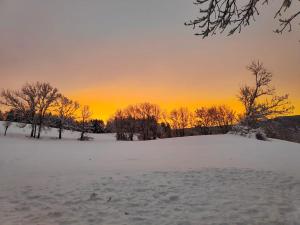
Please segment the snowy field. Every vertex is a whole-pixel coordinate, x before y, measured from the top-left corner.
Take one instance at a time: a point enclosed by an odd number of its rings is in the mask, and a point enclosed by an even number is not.
[[[56,140],[57,132],[54,128],[43,135],[42,140],[35,140],[24,137],[30,133],[26,128],[22,129],[13,126],[9,128],[7,137],[3,137],[3,130],[1,125],[0,142],[0,225],[17,225],[63,225],[67,224],[94,225],[145,225],[149,224],[158,225],[249,225],[300,225],[300,144],[276,140],[264,142],[232,135],[199,136],[140,142],[117,142],[112,134],[92,135],[95,140],[87,142],[77,141],[79,133],[65,132],[63,140]]]

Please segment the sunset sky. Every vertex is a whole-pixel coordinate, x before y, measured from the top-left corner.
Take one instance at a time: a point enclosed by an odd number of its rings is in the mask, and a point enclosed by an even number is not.
[[[251,77],[245,67],[253,60],[261,60],[269,70],[274,73],[274,85],[280,94],[289,93],[292,101],[296,108],[295,114],[300,114],[300,30],[299,21],[295,22],[293,32],[280,35],[273,33],[278,24],[273,18],[277,6],[273,2],[269,7],[263,6],[263,15],[259,17],[253,26],[245,28],[242,33],[232,36],[220,35],[204,40],[195,36],[190,28],[184,26],[184,22],[194,18],[198,10],[193,4],[193,0],[35,0],[0,0],[0,88],[20,88],[25,82],[48,81],[66,95],[84,104],[90,105],[95,117],[106,119],[117,109],[127,105],[146,101],[159,104],[162,108],[169,110],[174,107],[185,106],[192,108],[216,104],[227,104],[239,110],[240,106],[236,99],[236,95],[240,86],[251,81]]]

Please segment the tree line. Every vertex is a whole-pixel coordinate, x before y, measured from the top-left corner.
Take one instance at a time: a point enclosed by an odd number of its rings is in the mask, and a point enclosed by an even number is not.
[[[79,131],[80,135],[79,140],[86,140],[90,138],[85,133],[94,132],[92,133],[114,132],[117,140],[128,140],[132,141],[136,138],[140,140],[153,140],[159,138],[165,138],[192,135],[204,135],[222,133],[226,133],[233,128],[238,132],[248,132],[261,126],[262,122],[279,115],[291,114],[294,108],[289,101],[289,97],[287,94],[278,96],[274,87],[271,86],[273,74],[267,70],[261,62],[257,61],[253,61],[247,68],[254,79],[254,85],[245,85],[241,87],[237,96],[245,110],[239,115],[232,109],[225,105],[198,108],[192,111],[185,107],[181,107],[172,110],[168,113],[162,110],[158,105],[146,102],[140,104],[130,105],[122,110],[117,110],[113,117],[108,120],[106,125],[102,120],[91,119],[92,112],[87,105],[82,106],[77,102],[68,98],[59,92],[58,89],[45,82],[27,83],[19,90],[2,90],[0,103],[8,107],[8,111],[4,113],[0,112],[0,120],[4,121],[3,125],[5,129],[4,136],[13,121],[31,125],[31,130],[30,137],[35,138],[40,138],[43,127],[54,127],[58,129],[58,138],[62,139],[62,134],[65,129]]]
[[[170,113],[163,112],[157,104],[145,103],[135,105],[131,105],[122,110],[118,110],[108,124],[115,133],[118,140],[133,140],[135,135],[139,140],[150,140],[158,138],[163,138],[193,135],[203,135],[225,133],[231,130],[237,133],[244,135],[260,128],[263,130],[263,122],[280,115],[285,115],[293,113],[294,107],[290,102],[288,94],[282,95],[277,95],[275,88],[270,85],[274,74],[268,71],[260,61],[253,61],[247,68],[254,79],[254,85],[252,86],[247,84],[242,86],[238,92],[237,97],[244,109],[243,113],[238,114],[232,109],[225,105],[206,107],[201,107],[191,112],[187,107],[180,107],[171,111]]]
[[[225,133],[229,131],[231,127],[236,121],[236,113],[226,105],[199,108],[194,111],[190,111],[187,107],[180,107],[173,110],[169,113],[162,111],[158,105],[149,103],[140,103],[142,104],[131,105],[122,110],[118,110],[113,117],[108,121],[108,125],[116,134],[117,140],[134,140],[135,135],[140,140],[153,140],[159,138],[164,138],[194,135],[218,133]]]
[[[34,83],[27,83],[18,90],[3,90],[1,93],[1,99],[0,103],[8,107],[8,111],[4,113],[0,112],[0,120],[4,121],[3,125],[5,129],[4,135],[6,135],[8,129],[12,122],[17,122],[31,125],[30,137],[40,139],[42,128],[51,127],[57,128],[58,132],[58,138],[61,139],[64,130],[72,130],[80,132],[80,140],[85,140],[89,138],[84,134],[91,132],[96,133],[115,132],[117,140],[134,140],[135,135],[140,140],[149,140],[159,138],[165,138],[189,135],[219,133],[226,133],[235,121],[235,112],[226,106],[216,106],[207,108],[203,107],[198,109],[194,112],[190,112],[188,108],[182,107],[173,110],[169,113],[163,112],[158,105],[150,103],[143,103],[129,106],[122,110],[118,110],[112,118],[105,124],[103,120],[91,119],[91,112],[88,106],[82,106],[77,102],[63,95],[54,87],[48,83],[40,82]]]

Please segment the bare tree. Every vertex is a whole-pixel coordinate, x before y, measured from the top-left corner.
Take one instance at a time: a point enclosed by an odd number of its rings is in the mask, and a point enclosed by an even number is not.
[[[250,25],[252,21],[255,21],[255,17],[259,15],[259,6],[268,4],[270,0],[249,0],[245,1],[231,0],[195,0],[194,4],[199,7],[199,15],[197,18],[185,23],[185,25],[190,26],[194,29],[198,28],[200,32],[195,34],[201,36],[204,38],[210,35],[214,35],[218,32],[223,33],[228,27],[229,29],[228,35],[232,35],[236,32],[241,32],[242,28]],[[279,20],[279,27],[274,31],[281,34],[284,30],[291,31],[292,29],[292,23],[300,14],[299,1],[295,0],[281,0],[281,4],[279,8],[274,14],[274,18]],[[297,10],[290,11],[295,8]],[[294,5],[298,3],[298,5]]]
[[[173,130],[174,129],[177,136],[184,136],[185,134],[185,129],[189,126],[190,118],[190,113],[188,109],[189,108],[181,107],[180,108],[173,110],[170,113],[170,119]]]
[[[141,139],[143,140],[156,139],[157,137],[158,122],[160,118],[161,114],[161,111],[158,105],[153,104],[149,103],[141,103],[143,104],[136,105],[137,111],[137,119],[139,120],[140,126]]]
[[[86,140],[86,137],[83,135],[90,130],[89,122],[89,118],[90,119],[92,114],[90,110],[89,106],[85,105],[86,106],[83,106],[81,110],[81,113],[80,117],[81,115],[80,128],[81,134],[80,139],[81,141]]]
[[[210,133],[210,131],[209,129],[212,125],[212,121],[207,108],[203,107],[202,107],[195,110],[196,126],[199,130],[200,129],[201,134],[205,134],[205,135]]]
[[[80,105],[75,101],[73,101],[66,97],[62,95],[59,95],[55,103],[55,112],[57,113],[59,121],[58,129],[59,135],[59,139],[63,138],[62,137],[62,132],[66,127],[66,122],[71,119],[73,119],[76,112],[79,109]]]
[[[28,122],[31,123],[32,128],[31,131],[31,137],[35,137],[36,135],[36,126],[37,120],[36,116],[37,112],[37,105],[39,100],[38,87],[38,83],[34,83],[32,84],[26,83],[21,89],[21,91],[17,92],[17,96],[21,99],[21,101],[25,102],[26,106],[26,112],[24,112],[26,120],[28,120],[24,122]]]
[[[182,136],[185,136],[185,129],[189,126],[190,118],[190,113],[188,109],[189,108],[183,107],[182,107],[178,109],[180,122],[179,125],[180,123],[180,127],[182,134]]]
[[[139,128],[138,119],[140,111],[136,105],[131,105],[129,106],[123,110],[123,123],[125,130],[125,134],[124,139],[127,140],[133,141],[134,135],[134,134],[139,132]]]
[[[170,113],[169,117],[172,129],[175,131],[175,136],[179,136],[180,122],[179,114],[177,110],[172,110]]]
[[[37,105],[38,109],[38,126],[39,126],[37,138],[40,138],[41,131],[43,124],[44,119],[47,112],[50,107],[54,106],[55,102],[55,101],[59,95],[58,90],[50,85],[49,83],[43,83],[37,82],[36,87],[37,85],[38,93],[38,101]]]
[[[224,132],[222,133],[226,133],[231,129],[232,125],[236,122],[236,115],[235,111],[229,108],[229,107],[225,105],[221,105],[217,107],[216,108],[217,114],[216,118],[215,118],[217,122],[217,126]]]
[[[244,106],[245,113],[242,120],[242,124],[251,127],[255,127],[258,121],[264,120],[275,116],[287,114],[292,113],[294,108],[288,100],[289,95],[277,96],[275,92],[275,88],[269,86],[272,80],[273,74],[266,69],[261,62],[257,61],[258,62],[253,62],[246,68],[251,72],[254,77],[255,81],[255,85],[253,87],[246,85],[240,88],[238,98]]]
[[[132,129],[128,129],[128,124],[126,121],[127,118],[122,110],[117,110],[113,119],[112,121],[111,119],[111,124],[113,124],[113,128],[115,129],[116,133],[116,139],[119,140],[133,140],[133,136],[135,131],[135,127],[132,131]]]

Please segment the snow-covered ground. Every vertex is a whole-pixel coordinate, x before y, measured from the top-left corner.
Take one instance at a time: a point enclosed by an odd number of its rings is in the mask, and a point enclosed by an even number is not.
[[[276,224],[293,225],[300,224],[300,144],[276,140],[264,142],[232,135],[199,136],[140,142],[117,142],[112,134],[91,135],[96,139],[88,142],[76,141],[80,134],[66,131],[63,140],[56,140],[57,132],[54,128],[43,135],[42,140],[35,140],[24,137],[30,133],[27,128],[21,129],[14,126],[9,128],[7,137],[3,137],[3,130],[0,126],[0,225],[23,224],[27,225],[38,224],[62,224],[144,225],[148,224],[161,225],[185,225],[266,224]]]

